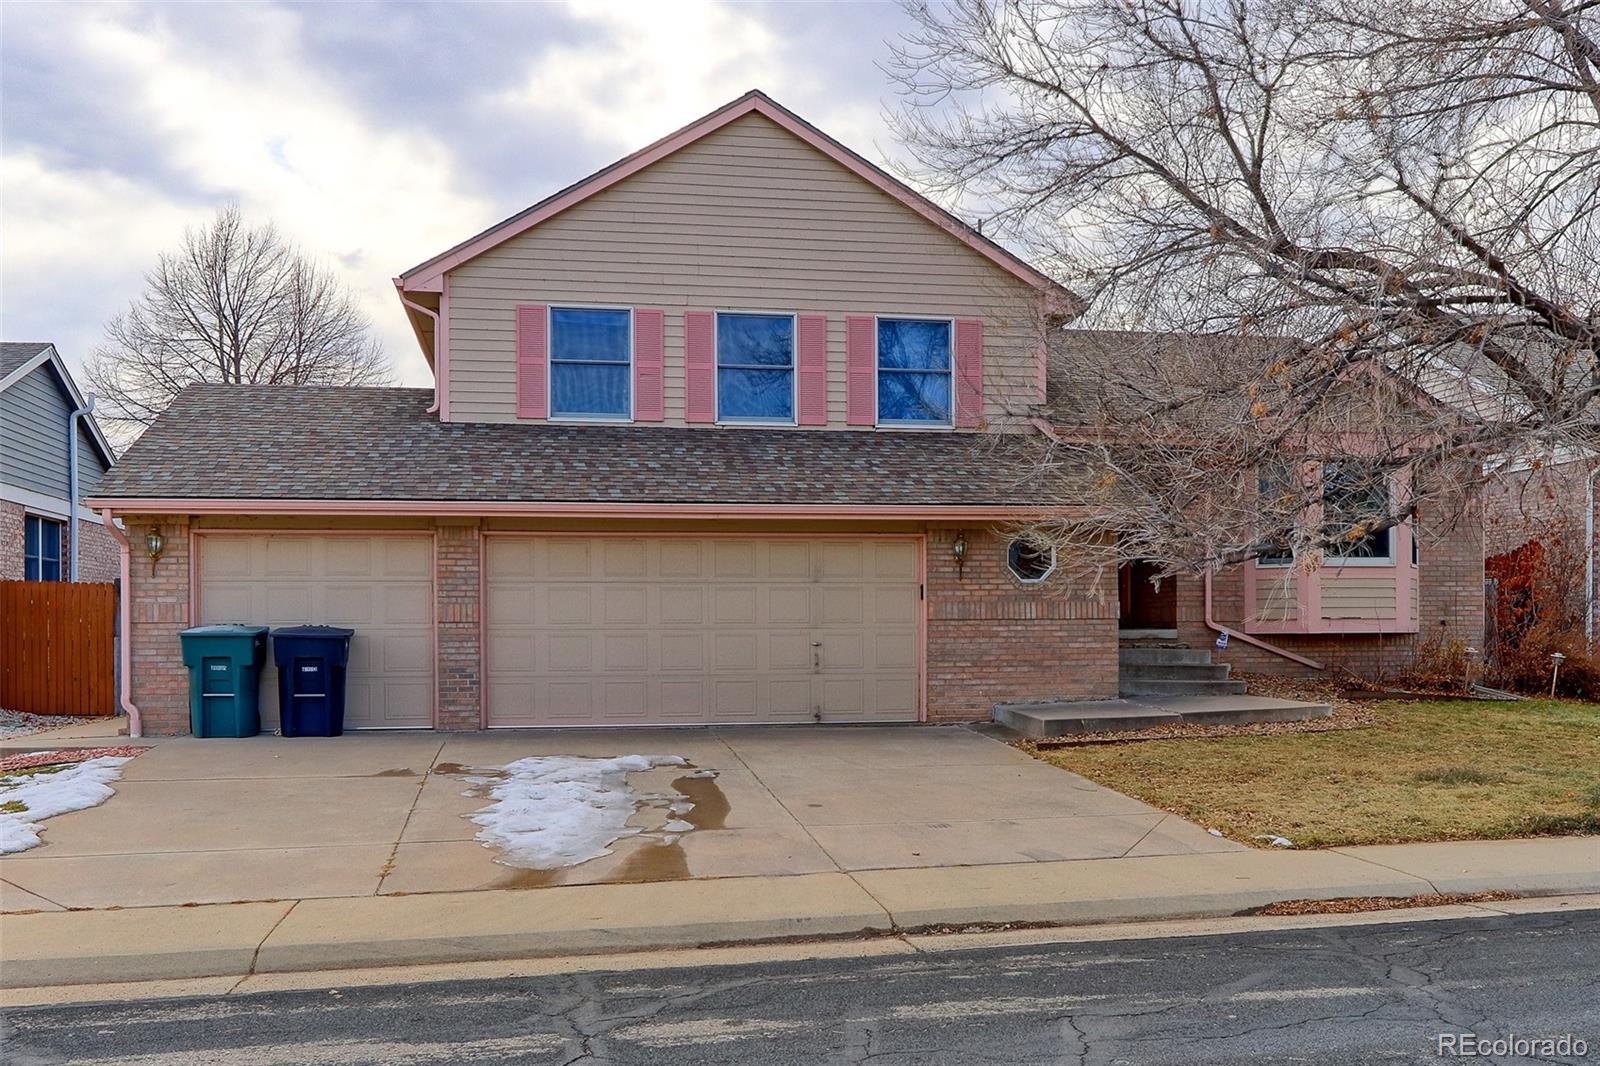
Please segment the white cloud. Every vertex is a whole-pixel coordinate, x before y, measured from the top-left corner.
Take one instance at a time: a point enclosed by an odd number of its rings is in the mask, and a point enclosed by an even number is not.
[[[77,24],[57,41],[75,49],[75,61],[134,87],[130,93],[106,104],[164,148],[163,165],[218,203],[236,198],[251,220],[274,220],[289,237],[342,272],[376,325],[404,382],[421,385],[431,379],[400,311],[389,278],[479,228],[494,214],[491,206],[458,191],[446,146],[424,132],[377,128],[307,62],[299,45],[299,11],[240,5],[232,9],[241,49],[207,50],[173,33],[166,19],[176,8],[139,21],[123,9],[62,11]],[[3,223],[11,235],[40,217],[51,197],[80,201],[86,223],[45,232],[38,241],[8,240],[7,274],[29,275],[40,263],[105,260],[107,234],[112,235],[112,273],[126,277],[133,262],[142,270],[179,239],[183,226],[203,222],[210,212],[106,173],[51,170],[35,157],[8,159]],[[131,287],[119,301],[100,310],[106,318],[136,293]],[[22,176],[22,193],[11,185],[13,169]]]

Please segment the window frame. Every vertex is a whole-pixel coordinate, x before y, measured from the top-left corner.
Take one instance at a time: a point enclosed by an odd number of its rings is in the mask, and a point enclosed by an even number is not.
[[[1016,571],[1012,559],[1012,552],[1019,543],[1026,543],[1028,538],[1017,536],[1008,539],[1005,543],[1005,566],[1008,573],[1013,579],[1024,585],[1033,586],[1043,584],[1053,575],[1057,568],[1060,559],[1055,544],[1046,545],[1050,556],[1048,565],[1038,577],[1026,577]]]
[[[25,511],[24,518],[24,542],[23,546],[24,580],[39,582],[66,580],[66,555],[64,542],[66,534],[66,523],[54,517]],[[56,575],[53,579],[43,576],[45,556],[42,551],[43,543],[42,539],[37,542],[41,550],[31,554],[28,550],[27,536],[30,527],[39,529],[41,537],[44,529],[48,528],[54,530],[55,550],[54,562]]]
[[[718,308],[713,310],[713,384],[714,424],[718,425],[782,427],[798,425],[798,312],[774,310],[732,309]],[[790,415],[786,418],[751,417],[747,416],[724,417],[721,408],[720,372],[723,368],[720,359],[720,319],[725,316],[788,318],[790,327],[791,361],[787,368],[790,382]],[[782,368],[772,365],[740,365],[727,369],[750,369],[774,371]]]
[[[1341,554],[1327,548],[1323,551],[1324,566],[1332,568],[1357,567],[1395,568],[1398,564],[1397,554],[1398,523],[1384,531],[1387,535],[1387,548],[1384,556],[1368,555],[1362,556]],[[1340,460],[1329,460],[1322,463],[1319,470],[1319,498],[1322,507],[1321,528],[1325,531],[1327,527],[1327,508],[1326,499],[1329,467],[1337,466]],[[1383,480],[1387,506],[1392,503],[1396,488],[1391,477],[1385,473]],[[1359,460],[1345,460],[1350,462]]]
[[[874,426],[899,430],[945,430],[954,428],[955,410],[957,397],[956,390],[955,316],[900,314],[874,314],[873,319],[873,359],[874,377],[873,382]],[[946,420],[937,422],[929,420],[886,420],[881,417],[880,373],[882,369],[879,349],[880,323],[884,320],[910,322],[938,322],[947,324],[949,344],[949,365],[945,372],[950,382],[950,409]],[[910,373],[936,373],[936,371],[908,371]]]
[[[564,302],[548,304],[545,309],[547,346],[546,367],[546,392],[548,407],[547,421],[579,423],[629,423],[635,421],[635,378],[636,342],[635,307]],[[554,313],[559,310],[582,311],[624,312],[628,315],[627,338],[627,410],[625,414],[557,414],[554,383],[557,360],[555,352]],[[561,365],[582,364],[615,366],[623,364],[612,362],[595,364],[595,361],[561,359]]]
[[[1253,561],[1258,568],[1285,569],[1294,566],[1295,559],[1292,551],[1286,555],[1258,555]],[[1261,518],[1260,502],[1262,494],[1263,481],[1266,480],[1262,472],[1258,469],[1256,475],[1256,505],[1254,509],[1257,526],[1257,536],[1260,535],[1259,525]],[[1294,463],[1283,468],[1286,475],[1293,474]]]

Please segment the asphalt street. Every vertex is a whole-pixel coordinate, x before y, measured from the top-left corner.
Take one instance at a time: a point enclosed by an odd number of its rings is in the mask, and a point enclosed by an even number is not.
[[[310,1064],[713,1063],[1132,1063],[1136,1064],[1518,1062],[1600,1062],[1600,911],[1588,911],[1178,938],[994,948],[895,956],[419,984],[14,1009],[5,1014],[4,1063],[109,1063],[166,1066]],[[1440,1034],[1472,1034],[1476,1039],[1573,1037],[1588,1044],[1586,1056],[1527,1045],[1528,1054],[1440,1055]]]

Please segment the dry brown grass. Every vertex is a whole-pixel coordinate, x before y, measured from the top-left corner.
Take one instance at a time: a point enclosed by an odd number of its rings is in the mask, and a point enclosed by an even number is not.
[[[1157,743],[1111,744],[1034,751],[1037,757],[1246,842],[1257,844],[1266,836],[1283,836],[1304,847],[1600,832],[1600,704],[1554,701],[1498,702],[1446,700],[1372,704],[1366,728],[1189,739]]]

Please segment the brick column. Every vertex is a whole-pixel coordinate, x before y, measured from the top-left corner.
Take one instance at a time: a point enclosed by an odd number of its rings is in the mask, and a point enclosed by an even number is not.
[[[477,519],[440,519],[435,531],[435,609],[437,636],[436,682],[438,693],[438,730],[479,730],[482,686],[481,608],[482,542]]]
[[[964,565],[958,572],[952,551],[957,529],[931,529],[927,545],[927,700],[929,721],[988,720],[995,703],[1028,700],[1109,698],[1118,693],[1118,653],[1115,563],[1108,548],[1098,559],[1085,552],[1069,559],[1064,551],[1054,572],[1041,584],[1024,584],[1011,574],[1005,562],[1008,539],[985,529],[966,529],[968,548]]]
[[[131,546],[130,587],[121,593],[130,597],[130,632],[121,638],[131,640],[132,700],[142,713],[143,730],[148,736],[189,733],[188,676],[183,664],[179,633],[190,625],[190,559],[189,524],[186,516],[129,516],[123,518]],[[153,568],[145,547],[146,536],[152,524],[158,527],[164,541],[163,553]]]

